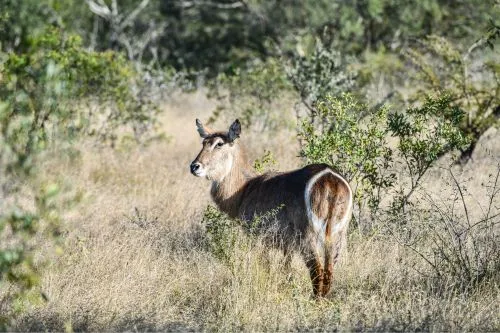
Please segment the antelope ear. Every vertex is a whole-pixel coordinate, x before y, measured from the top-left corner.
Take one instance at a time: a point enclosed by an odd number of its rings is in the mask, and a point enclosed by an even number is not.
[[[239,138],[239,137],[241,133],[241,125],[238,119],[236,119],[232,124],[229,129],[228,136],[229,141],[232,142],[237,138]]]
[[[196,122],[197,130],[199,134],[202,138],[204,138],[208,137],[211,133],[211,131],[203,125],[199,119],[196,119]]]

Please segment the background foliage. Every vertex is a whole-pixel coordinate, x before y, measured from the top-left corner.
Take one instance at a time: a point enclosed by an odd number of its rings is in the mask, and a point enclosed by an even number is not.
[[[175,92],[208,88],[208,94],[217,104],[209,123],[239,117],[250,130],[271,134],[283,129],[294,128],[302,163],[325,162],[333,165],[356,186],[356,225],[361,236],[372,233],[396,240],[420,259],[422,277],[463,293],[473,293],[498,278],[498,232],[495,209],[498,187],[498,174],[487,184],[489,205],[480,218],[469,217],[463,187],[449,171],[455,195],[452,207],[423,200],[421,182],[443,157],[463,164],[469,162],[480,139],[500,123],[498,40],[500,36],[500,3],[496,0],[449,1],[445,0],[406,1],[384,0],[335,1],[191,0],[3,0],[0,5],[0,275],[0,328],[7,328],[28,303],[43,301],[46,296],[37,285],[46,260],[40,259],[48,248],[62,254],[64,214],[77,198],[68,199],[58,180],[48,181],[41,175],[40,163],[52,153],[66,148],[77,157],[79,140],[90,140],[96,145],[125,151],[134,145],[142,147],[164,137],[157,129],[161,104]],[[240,226],[210,207],[204,214],[210,254],[220,260],[231,263]],[[271,151],[254,163],[259,173],[275,161]],[[283,110],[282,100],[288,100],[294,116]],[[42,247],[40,238],[47,239],[55,245]],[[464,209],[458,214],[455,203]]]

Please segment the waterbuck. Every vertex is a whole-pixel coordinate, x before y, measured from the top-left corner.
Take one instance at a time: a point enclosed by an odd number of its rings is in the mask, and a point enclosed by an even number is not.
[[[240,143],[241,124],[236,119],[227,132],[214,132],[208,129],[197,118],[196,123],[198,132],[203,140],[201,151],[190,166],[192,175],[212,180],[211,195],[218,208],[232,217],[250,222],[255,215],[261,215],[280,206],[276,218],[280,241],[288,260],[295,250],[301,253],[310,272],[314,296],[324,296],[329,292],[332,281],[333,268],[343,246],[352,211],[352,192],[346,180],[325,164],[312,164],[291,172],[271,172],[256,176],[246,157],[245,151]],[[324,259],[320,260],[323,252]]]

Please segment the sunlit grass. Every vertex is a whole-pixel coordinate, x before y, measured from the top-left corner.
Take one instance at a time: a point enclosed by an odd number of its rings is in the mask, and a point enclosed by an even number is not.
[[[431,330],[500,331],[500,318],[497,306],[500,300],[499,280],[487,282],[467,295],[451,289],[437,294],[423,275],[414,269],[415,258],[388,235],[379,234],[361,235],[353,228],[349,237],[348,250],[340,265],[335,267],[333,290],[327,299],[317,301],[313,299],[308,273],[300,257],[295,255],[290,272],[283,266],[283,254],[272,249],[265,260],[266,248],[258,239],[251,242],[252,246],[236,246],[228,262],[218,260],[210,251],[201,221],[204,209],[209,202],[209,182],[189,175],[188,166],[201,146],[193,123],[196,117],[208,117],[210,106],[198,96],[184,99],[182,104],[167,105],[163,121],[165,130],[173,139],[169,142],[156,142],[147,147],[136,147],[118,151],[82,143],[80,157],[70,159],[55,155],[44,162],[45,177],[70,185],[72,193],[84,193],[77,204],[64,217],[64,252],[44,271],[41,289],[49,300],[40,304],[25,304],[25,310],[14,327],[19,330],[114,330],[249,330],[254,331],[275,330]],[[289,130],[283,133],[264,134],[260,137],[242,134],[254,158],[261,156],[266,149],[272,151],[280,169],[289,169],[301,164],[297,157],[298,146]],[[490,164],[482,160],[465,171],[464,177],[488,172]],[[429,176],[426,185],[432,190],[440,189],[438,173]],[[468,189],[472,193],[480,190],[481,184],[479,180]],[[240,243],[244,243],[248,236],[241,232]]]

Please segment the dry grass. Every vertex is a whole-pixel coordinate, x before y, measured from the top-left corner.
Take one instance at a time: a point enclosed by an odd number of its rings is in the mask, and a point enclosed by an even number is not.
[[[294,258],[291,275],[284,271],[281,253],[271,251],[269,268],[262,263],[262,246],[257,243],[250,247],[236,247],[231,267],[217,260],[207,248],[205,234],[201,222],[203,210],[210,201],[207,181],[195,178],[188,173],[188,165],[200,148],[194,122],[195,117],[207,118],[213,106],[199,94],[182,98],[166,107],[163,121],[165,132],[172,137],[170,142],[157,142],[145,148],[113,150],[93,147],[90,143],[82,143],[80,156],[75,159],[64,155],[48,159],[44,167],[47,179],[57,180],[73,193],[85,193],[79,203],[64,217],[64,253],[46,268],[41,287],[49,300],[43,304],[27,306],[14,327],[19,330],[202,330],[338,330],[461,330],[500,331],[500,290],[497,279],[468,294],[444,290],[437,295],[427,280],[414,270],[412,255],[388,236],[351,234],[348,254],[336,271],[333,294],[327,299],[317,302],[312,300],[308,273],[299,257]],[[258,157],[268,148],[273,152],[281,169],[289,169],[301,163],[296,157],[298,148],[290,132],[263,134],[251,142],[251,156]],[[486,174],[493,165],[485,156],[480,156],[462,177],[478,176],[476,183],[470,190],[480,192],[479,175]],[[436,172],[428,181],[429,190],[437,192],[440,173]]]

